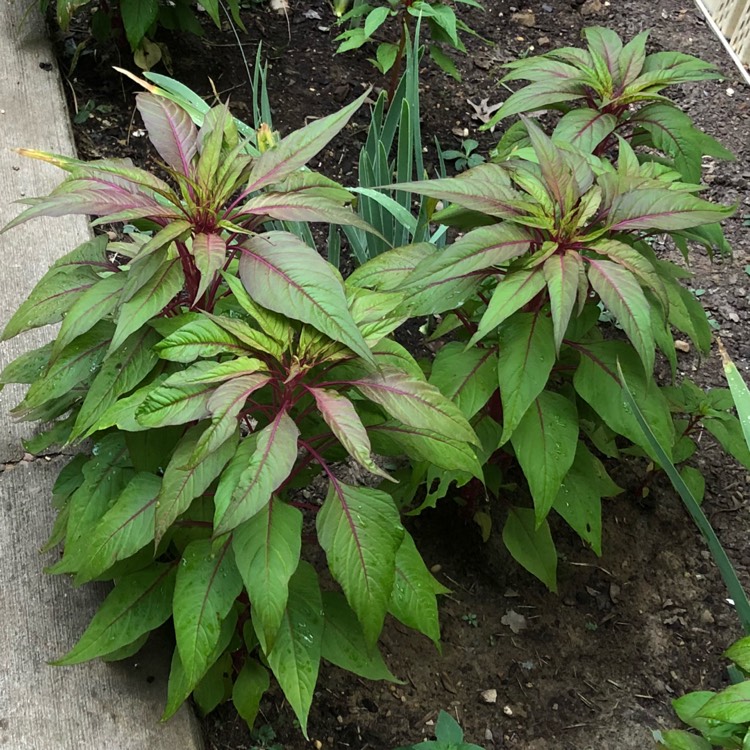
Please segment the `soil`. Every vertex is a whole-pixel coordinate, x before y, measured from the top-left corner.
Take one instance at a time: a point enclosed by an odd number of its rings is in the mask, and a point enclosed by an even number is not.
[[[490,748],[526,750],[642,750],[653,746],[651,730],[677,724],[669,702],[684,691],[720,688],[726,680],[721,652],[740,634],[737,619],[705,546],[668,483],[655,481],[645,502],[636,491],[646,467],[638,463],[614,469],[617,481],[629,490],[604,506],[604,556],[597,558],[561,527],[555,530],[560,552],[559,593],[553,594],[509,560],[496,533],[485,546],[473,524],[463,520],[450,502],[416,519],[410,527],[428,564],[452,591],[441,603],[442,656],[428,641],[389,621],[381,642],[387,662],[404,684],[370,683],[324,665],[308,727],[313,747],[383,750],[431,737],[436,713],[442,708],[457,716],[469,740]],[[750,240],[741,217],[750,213],[750,95],[747,87],[689,0],[630,0],[621,2],[532,0],[518,9],[501,0],[488,0],[485,13],[460,5],[461,17],[492,44],[471,40],[468,54],[457,61],[464,79],[459,84],[427,64],[422,77],[423,131],[427,166],[435,162],[434,136],[447,148],[456,148],[460,132],[477,139],[485,153],[499,135],[479,132],[468,101],[498,103],[508,92],[497,84],[503,62],[530,52],[577,43],[583,26],[608,25],[627,38],[650,27],[652,49],[675,49],[702,56],[725,71],[726,81],[695,84],[678,91],[676,97],[698,124],[735,152],[735,163],[705,161],[710,197],[740,206],[725,228],[735,256],[712,261],[695,252],[692,284],[716,322],[718,332],[743,371],[750,361],[750,343],[747,338]],[[238,34],[250,61],[261,39],[270,64],[269,88],[276,128],[284,133],[334,109],[370,85],[388,84],[367,61],[370,49],[334,56],[336,27],[329,6],[320,0],[293,1],[287,19],[258,6],[244,13],[248,32]],[[108,67],[130,61],[88,48],[67,80],[73,112],[91,100],[99,109],[74,129],[79,150],[85,159],[115,154],[147,163],[152,157],[134,114],[132,86]],[[166,36],[175,77],[210,98],[214,88],[240,118],[250,119],[250,87],[233,35],[206,27],[205,38]],[[697,461],[707,478],[705,509],[746,584],[750,585],[748,473],[721,452],[706,434]],[[364,109],[313,167],[350,185],[368,119]],[[206,743],[211,750],[249,750],[257,745],[229,705],[205,719]],[[285,750],[308,749],[278,688],[263,701],[263,715]],[[716,355],[701,364],[692,353],[680,354],[680,369],[706,386],[723,385]],[[60,68],[68,69],[70,52],[85,36],[84,26],[59,39]],[[502,620],[512,610],[526,627],[515,633]],[[518,10],[533,11],[533,27],[525,26],[511,15]]]

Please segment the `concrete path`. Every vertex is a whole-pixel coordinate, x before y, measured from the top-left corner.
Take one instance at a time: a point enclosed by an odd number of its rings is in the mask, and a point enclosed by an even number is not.
[[[38,551],[48,536],[54,517],[50,504],[50,488],[66,457],[24,461],[20,437],[28,434],[29,426],[12,424],[7,411],[22,397],[21,389],[6,387],[0,394],[0,749],[18,750],[200,750],[202,743],[196,721],[185,707],[169,724],[158,723],[165,699],[169,652],[157,643],[130,660],[115,664],[93,663],[70,668],[53,668],[46,662],[65,653],[80,637],[107,589],[90,585],[75,590],[65,578],[44,575],[43,568],[55,559],[54,553],[42,556]],[[33,0],[0,0],[0,227],[20,211],[12,202],[21,197],[46,194],[62,175],[53,167],[17,156],[11,149],[20,146],[67,154],[75,153],[60,79]],[[0,330],[53,260],[90,237],[85,219],[35,220],[0,237]],[[28,348],[39,346],[50,336],[44,329],[0,345],[0,367]],[[21,24],[30,2],[32,9]]]

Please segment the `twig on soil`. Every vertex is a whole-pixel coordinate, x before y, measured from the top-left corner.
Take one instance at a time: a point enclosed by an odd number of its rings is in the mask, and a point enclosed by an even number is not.
[[[607,575],[614,578],[613,574],[601,566],[594,564],[581,562],[567,561],[567,563],[573,566],[583,567],[587,567],[599,569]]]

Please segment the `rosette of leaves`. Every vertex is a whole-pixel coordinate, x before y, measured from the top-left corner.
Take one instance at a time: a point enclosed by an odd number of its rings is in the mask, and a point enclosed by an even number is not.
[[[460,82],[461,76],[452,58],[443,51],[441,44],[458,52],[466,53],[466,47],[461,37],[462,33],[478,36],[467,24],[457,17],[453,5],[435,0],[386,0],[380,3],[355,2],[352,8],[340,15],[337,24],[350,26],[335,38],[341,43],[335,52],[340,53],[359,48],[369,43],[376,43],[376,55],[369,61],[383,74],[393,70],[389,99],[393,95],[401,69],[403,58],[411,41],[413,18],[420,19],[426,24],[430,36],[429,51],[430,58],[445,72]],[[480,9],[484,9],[477,0],[458,0],[458,2]],[[400,29],[398,41],[394,42],[387,39],[393,28]]]
[[[618,136],[626,138],[639,153],[639,158],[668,164],[678,171],[686,182],[699,182],[701,178],[701,159],[705,154],[721,159],[733,159],[732,154],[713,138],[695,127],[690,117],[660,92],[671,85],[723,78],[715,66],[689,55],[673,51],[665,51],[646,54],[648,32],[644,31],[625,45],[613,30],[592,26],[582,31],[588,45],[586,49],[566,47],[506,64],[509,71],[501,83],[525,80],[529,84],[509,96],[485,128],[493,127],[508,116],[552,109],[562,114],[552,135],[587,151],[602,155],[617,145]],[[497,159],[504,158],[527,141],[524,126],[520,123],[510,127],[496,148]]]
[[[413,450],[439,463],[482,475],[472,447],[478,440],[461,410],[426,379],[414,359],[388,336],[404,320],[403,295],[346,287],[336,269],[291,232],[258,230],[267,217],[361,223],[344,205],[340,187],[300,168],[342,127],[360,101],[277,142],[256,158],[246,155],[224,107],[213,110],[197,131],[184,111],[157,97],[141,95],[138,102],[169,181],[120,161],[83,162],[43,155],[71,174],[49,197],[37,199],[13,224],[40,215],[94,214],[99,222],[147,221],[154,234],[115,243],[100,235],[55,262],[5,329],[4,337],[63,320],[55,339],[8,364],[0,380],[30,385],[14,416],[52,423],[27,446],[35,451],[89,439],[94,449],[76,456],[61,472],[52,492],[58,515],[48,548],[62,543],[64,552],[50,572],[75,576],[76,583],[113,579],[114,587],[76,646],[56,663],[66,666],[94,658],[117,659],[136,653],[152,631],[172,619],[176,639],[165,717],[170,717],[191,693],[205,712],[229,697],[251,725],[273,673],[304,729],[322,659],[371,679],[393,679],[375,646],[387,614],[439,641],[436,595],[445,590],[430,574],[400,518],[388,474],[372,457],[373,435],[387,454],[400,455]],[[302,537],[306,515],[338,589],[322,589]],[[343,480],[336,466],[346,458],[372,477],[366,485]],[[327,490],[319,502],[299,494],[321,473]]]
[[[750,637],[745,637],[732,645],[723,655],[733,662],[732,673],[735,678],[730,686],[720,691],[696,691],[676,699],[671,703],[679,719],[693,730],[693,732],[679,729],[653,732],[659,749],[666,750],[712,750],[718,748],[742,750],[750,744],[750,679]]]
[[[680,173],[655,162],[640,163],[628,143],[620,138],[616,164],[552,140],[533,122],[525,120],[531,147],[503,164],[483,164],[453,178],[402,184],[395,186],[451,204],[432,216],[432,220],[458,226],[466,232],[440,252],[428,244],[394,249],[365,264],[350,277],[350,283],[384,292],[405,292],[409,314],[441,316],[433,337],[451,336],[433,362],[429,380],[454,400],[479,435],[487,489],[498,495],[515,463],[525,477],[534,507],[511,507],[503,533],[508,549],[528,569],[554,589],[556,557],[546,517],[554,510],[599,554],[601,543],[601,498],[618,492],[595,453],[617,458],[626,447],[656,458],[636,419],[624,403],[618,372],[618,361],[661,443],[675,454],[683,449],[666,396],[653,379],[655,352],[660,350],[676,370],[673,328],[691,339],[702,354],[709,350],[712,332],[700,304],[680,283],[686,271],[658,257],[649,241],[655,235],[666,234],[710,244],[716,222],[734,211],[695,196],[700,187],[682,182]],[[466,471],[444,471],[426,464],[416,467],[405,502],[418,499],[414,512],[431,505],[451,491],[474,510],[485,492]],[[710,413],[712,427],[720,430],[722,419]],[[420,482],[427,487],[416,494]]]

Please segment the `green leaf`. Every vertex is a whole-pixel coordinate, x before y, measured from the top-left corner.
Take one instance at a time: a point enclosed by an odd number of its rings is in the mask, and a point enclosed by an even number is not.
[[[366,642],[361,626],[356,616],[347,603],[345,597],[336,592],[327,591],[322,594],[325,622],[321,652],[322,658],[339,667],[369,680],[385,680],[398,682],[386,665],[378,649],[371,649]]]
[[[270,375],[259,373],[254,373],[229,380],[218,387],[208,401],[208,408],[211,414],[211,422],[201,436],[196,445],[195,450],[187,464],[193,464],[214,451],[233,435],[237,429],[239,416],[251,394],[268,384],[272,379]]]
[[[438,66],[442,70],[449,75],[456,81],[461,81],[461,75],[453,59],[443,52],[437,45],[431,44],[429,47],[429,53],[430,57]]]
[[[100,320],[109,316],[119,304],[120,298],[127,275],[123,273],[115,273],[96,282],[78,297],[65,316],[61,327],[53,346],[52,359],[56,358],[66,346],[79,336],[88,331]]]
[[[192,254],[195,260],[195,264],[200,274],[200,282],[196,294],[196,300],[200,299],[207,290],[217,274],[224,266],[226,259],[226,244],[219,234],[198,233],[194,236],[192,246]]]
[[[110,568],[116,562],[134,554],[151,542],[154,536],[154,516],[156,499],[161,487],[161,479],[153,474],[145,473],[137,473],[129,482],[110,509],[104,515],[86,539],[86,553],[81,558],[76,577],[76,583],[81,584],[91,580]]]
[[[441,348],[434,359],[429,382],[436,387],[446,396],[453,400],[467,419],[472,418],[487,402],[498,387],[498,361],[497,350],[493,348],[474,348],[466,350],[461,342],[450,342]]]
[[[750,671],[750,636],[746,636],[730,646],[724,654],[726,658],[730,659],[745,672]]]
[[[476,331],[469,343],[473,344],[484,337],[514,313],[525,305],[544,289],[546,284],[543,272],[538,267],[532,270],[521,270],[507,274],[498,284]]]
[[[610,478],[601,462],[591,453],[583,442],[579,440],[573,464],[564,479],[553,505],[554,510],[561,515],[572,529],[588,544],[597,555],[601,556],[601,498],[618,494],[623,491]]]
[[[418,551],[410,534],[406,531],[396,555],[395,570],[395,577],[388,607],[388,611],[406,626],[417,630],[432,640],[438,646],[440,639],[440,630],[436,595],[449,593],[431,574]]]
[[[557,555],[547,521],[543,521],[541,525],[537,526],[535,516],[535,511],[527,508],[512,507],[503,530],[503,541],[513,557],[527,570],[540,580],[553,592],[557,591],[556,577],[557,565]]]
[[[174,386],[162,385],[151,391],[135,412],[136,421],[144,427],[159,427],[183,424],[203,419],[209,415],[208,402],[217,387],[212,383],[192,386]]]
[[[454,440],[463,440],[477,445],[478,441],[473,430],[456,405],[441,394],[436,387],[392,368],[383,367],[379,372],[358,380],[353,383],[365,396],[379,405],[391,416],[407,425],[444,434]]]
[[[661,444],[669,452],[674,442],[674,427],[668,403],[652,378],[645,375],[642,364],[631,347],[623,343],[614,341],[593,342],[576,346],[581,355],[580,363],[574,376],[574,385],[577,392],[599,415],[610,428],[645,450],[654,459],[653,450],[640,427],[636,418],[625,402],[617,373],[618,360],[636,400]]]
[[[714,696],[703,705],[699,712],[700,717],[738,724],[743,724],[750,721],[750,679],[730,686]]]
[[[395,421],[387,421],[367,428],[377,453],[401,456],[406,454],[422,461],[428,461],[443,469],[450,471],[464,471],[478,478],[482,478],[482,469],[474,453],[467,443],[456,440],[437,432],[428,429],[414,427]]]
[[[157,499],[155,517],[155,542],[158,543],[176,519],[189,508],[193,500],[203,494],[222,471],[236,449],[234,440],[225,442],[214,452],[201,461],[188,465],[202,432],[202,425],[197,425],[188,431],[175,450],[164,472],[162,487]]]
[[[147,569],[122,577],[102,604],[78,643],[64,657],[52,663],[56,665],[69,666],[110,654],[121,648],[130,644],[142,635],[159,627],[172,616],[172,594],[175,584],[176,565],[155,563]]]
[[[719,442],[723,448],[746,468],[750,471],[750,455],[741,424],[733,415],[726,415],[725,419],[705,418],[700,422]]]
[[[254,441],[254,451],[238,476],[223,477],[215,496],[214,534],[220,534],[233,529],[252,517],[266,506],[272,494],[290,474],[297,458],[297,441],[300,431],[286,412],[282,409],[270,423],[251,438],[245,438],[241,444],[251,448],[253,444],[246,441]]]
[[[31,293],[14,314],[6,325],[2,335],[2,340],[10,339],[22,332],[34,328],[60,321],[63,313],[69,310],[82,295],[98,281],[97,270],[111,270],[111,265],[106,257],[107,238],[105,234],[83,244],[57,261],[52,266],[37,284]]]
[[[504,444],[510,438],[529,407],[545,387],[555,360],[555,353],[552,320],[546,316],[538,313],[517,313],[502,324],[499,331],[499,348],[502,354],[498,361],[498,380],[503,408],[503,431],[500,444]]]
[[[91,384],[76,419],[70,440],[74,440],[84,435],[89,434],[98,428],[98,423],[105,413],[115,402],[119,396],[132,390],[149,374],[159,359],[151,349],[158,340],[158,335],[147,327],[131,335],[118,350],[107,358]]]
[[[377,61],[379,65],[380,72],[384,74],[391,70],[398,56],[398,45],[390,43],[382,43],[378,45],[376,53]]]
[[[110,346],[110,352],[114,351],[120,347],[129,336],[153,317],[157,315],[183,287],[184,279],[179,259],[165,261],[156,274],[133,295],[127,302],[123,304],[119,315],[117,327]]]
[[[534,502],[537,527],[546,517],[560,491],[563,480],[574,461],[578,439],[578,418],[574,403],[560,394],[543,391],[531,405],[512,434],[511,441],[520,465],[528,482]]]
[[[234,683],[232,694],[232,701],[237,712],[251,729],[260,709],[261,699],[270,686],[270,680],[267,670],[255,659],[247,658]]]
[[[580,275],[583,271],[583,263],[578,253],[556,253],[543,264],[543,273],[550,297],[550,302],[554,331],[554,338],[556,350],[558,354],[575,305],[580,283]]]
[[[559,144],[569,144],[588,154],[593,153],[595,148],[609,135],[613,132],[617,124],[617,118],[613,115],[589,108],[577,108],[565,114],[558,123],[552,135],[552,140]]]
[[[719,341],[719,347],[722,358],[723,370],[729,386],[733,402],[736,407],[740,423],[746,444],[750,449],[750,391],[734,363],[728,355],[723,345]]]
[[[683,730],[669,730],[660,733],[659,743],[658,747],[667,750],[712,750],[712,745],[705,739],[699,736]]]
[[[706,485],[704,475],[697,469],[690,466],[683,466],[680,470],[680,475],[698,504],[702,503],[704,498]]]
[[[641,230],[659,230],[668,231],[684,229],[717,222],[729,217],[735,212],[735,207],[724,207],[696,197],[684,192],[651,188],[630,191],[616,196],[608,215],[609,228],[610,232]]]
[[[314,693],[320,663],[324,624],[321,594],[315,570],[307,562],[301,562],[289,585],[289,600],[274,648],[266,655],[267,661],[300,723],[303,733],[307,739],[307,720]]]
[[[370,363],[374,364],[372,354],[350,314],[343,285],[331,266],[313,249],[292,234],[275,231],[252,237],[243,244],[240,262],[240,278],[252,298],[263,307],[309,324],[334,340],[343,343]]]
[[[186,363],[191,362],[199,358],[211,358],[223,353],[238,355],[247,354],[247,347],[241,343],[235,336],[207,317],[202,317],[192,320],[167,336],[154,347],[159,357],[166,360]]]
[[[268,653],[273,647],[287,607],[289,581],[298,566],[301,548],[302,514],[299,510],[273,497],[264,508],[234,531],[232,543],[236,564],[249,595],[252,608],[256,632],[264,651]]]
[[[120,12],[128,41],[132,50],[136,50],[140,45],[149,29],[157,19],[159,7],[157,0],[127,0],[121,7]]]
[[[364,22],[364,33],[365,37],[370,38],[390,16],[391,11],[389,6],[377,6],[369,13],[367,15]]]
[[[193,690],[193,699],[201,715],[208,714],[227,698],[232,686],[231,676],[233,672],[232,654],[224,653],[209,668],[206,673]]]
[[[356,460],[362,467],[374,474],[394,481],[387,472],[380,468],[372,458],[370,440],[365,427],[350,400],[336,391],[319,388],[308,388],[309,392],[314,396],[317,408],[334,435],[346,449],[350,456]]]
[[[48,367],[52,349],[53,342],[49,342],[43,346],[24,353],[17,357],[6,365],[0,375],[0,387],[9,383],[31,384],[43,375]]]
[[[394,580],[395,558],[404,533],[399,514],[391,496],[377,489],[351,486],[331,478],[327,497],[316,519],[318,538],[326,554],[331,573],[342,587],[349,603],[361,623],[365,639],[370,646],[374,646],[381,632]]]
[[[177,572],[174,594],[174,623],[177,646],[187,679],[192,682],[200,679],[209,663],[209,659],[219,639],[222,619],[226,618],[235,600],[242,590],[242,580],[236,567],[230,547],[230,540],[226,539],[220,546],[209,540],[195,540],[185,548]]]
[[[603,303],[615,316],[641,357],[647,374],[653,371],[655,345],[651,322],[650,306],[636,278],[619,264],[604,260],[588,258],[589,267],[588,277],[592,287],[599,295]]]
[[[430,243],[424,242],[392,249],[376,256],[355,270],[347,279],[347,285],[384,291],[398,289],[404,281],[424,259],[429,257],[435,253],[435,246]]]

